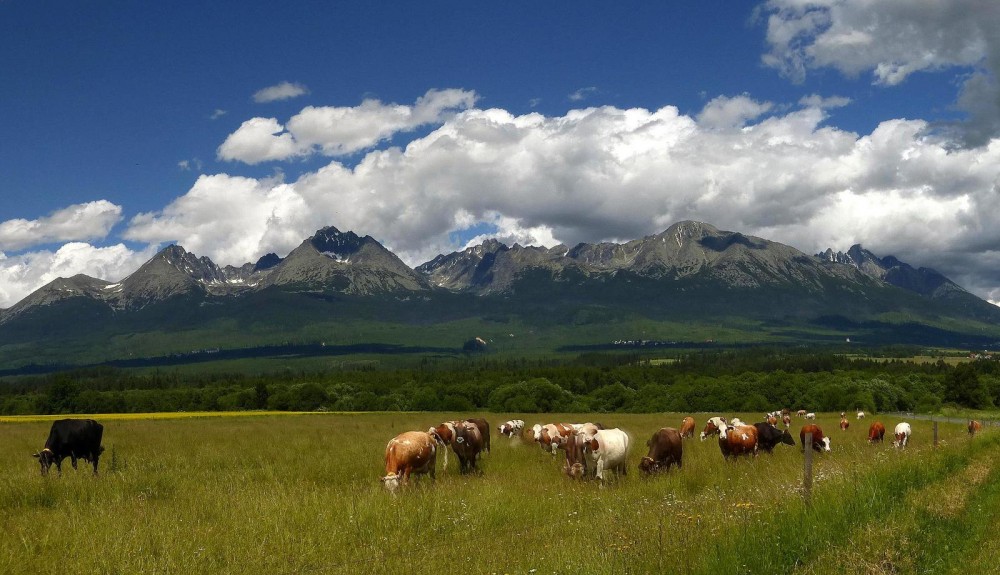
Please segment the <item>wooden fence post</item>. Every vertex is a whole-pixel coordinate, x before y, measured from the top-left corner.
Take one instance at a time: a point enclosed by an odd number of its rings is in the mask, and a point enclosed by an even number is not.
[[[804,449],[804,475],[803,480],[804,492],[803,492],[805,503],[807,508],[811,508],[811,495],[813,479],[812,469],[813,467],[813,450],[812,446],[813,440],[813,434],[810,432],[805,434]]]

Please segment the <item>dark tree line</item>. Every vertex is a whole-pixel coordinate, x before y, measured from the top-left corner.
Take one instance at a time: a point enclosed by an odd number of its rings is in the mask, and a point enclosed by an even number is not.
[[[761,348],[722,352],[701,352],[680,356],[673,363],[652,364],[641,355],[587,353],[569,361],[473,357],[458,365],[427,360],[407,369],[377,369],[370,367],[329,371],[267,374],[184,374],[174,371],[138,372],[113,368],[95,368],[41,376],[27,376],[0,381],[0,414],[36,414],[236,410],[431,411],[559,412],[764,411],[785,407],[824,411],[860,410],[937,412],[945,404],[979,409],[1000,405],[1000,362],[979,361],[951,366],[941,361],[927,364],[854,358],[830,353]]]

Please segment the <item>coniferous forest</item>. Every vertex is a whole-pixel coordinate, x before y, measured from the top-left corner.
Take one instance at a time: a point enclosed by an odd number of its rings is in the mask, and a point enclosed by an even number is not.
[[[470,356],[460,361],[415,360],[411,366],[387,368],[363,363],[342,369],[250,374],[244,372],[202,373],[96,367],[44,375],[9,377],[0,380],[0,415],[34,414],[262,410],[297,411],[482,411],[528,413],[559,412],[668,412],[728,411],[761,412],[783,407],[823,411],[863,410],[937,412],[944,406],[985,410],[1000,405],[1000,362],[988,359],[957,363],[940,360],[921,362],[865,356],[849,356],[813,349],[753,348],[680,354],[668,361],[656,361],[640,354],[587,353],[568,359],[500,359],[487,356]]]

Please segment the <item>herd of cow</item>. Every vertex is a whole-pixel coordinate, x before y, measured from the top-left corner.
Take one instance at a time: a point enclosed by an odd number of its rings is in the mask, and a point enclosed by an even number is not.
[[[478,472],[477,461],[480,454],[490,450],[490,426],[483,418],[444,422],[427,430],[403,432],[388,442],[385,452],[385,474],[381,480],[391,492],[408,483],[411,474],[428,474],[434,479],[438,449],[444,449],[444,466],[447,467],[449,445],[458,458],[460,473]],[[561,450],[565,453],[564,474],[575,479],[588,477],[604,480],[606,470],[625,475],[630,436],[621,429],[607,429],[599,423],[560,423],[538,424],[525,431],[525,421],[517,419],[498,425],[498,432],[509,438],[522,438],[538,444],[542,450],[555,455]],[[778,444],[796,445],[790,432],[791,414],[787,409],[766,414],[765,421],[748,426],[737,418],[730,419],[719,416],[709,418],[700,436],[702,441],[717,435],[723,459],[757,455],[761,450],[770,454]],[[648,452],[639,462],[639,469],[646,474],[669,470],[672,465],[682,467],[683,439],[694,437],[696,422],[692,416],[683,418],[680,428],[664,427],[655,432],[647,442]],[[817,452],[831,452],[831,440],[815,422],[801,426],[799,436],[803,452],[808,440]],[[893,447],[905,448],[912,431],[910,423],[902,422],[895,426]],[[875,421],[869,426],[868,443],[882,443],[886,429],[881,422]],[[972,436],[982,428],[980,422],[971,420],[967,426]],[[850,426],[845,413],[841,413],[840,429],[846,432]],[[795,415],[814,421],[815,414],[801,411]],[[863,419],[866,413],[859,411],[856,418]],[[779,420],[785,429],[778,428]]]
[[[484,418],[471,418],[464,420],[446,421],[425,431],[410,431],[402,433],[390,440],[385,449],[385,475],[381,480],[391,492],[408,482],[411,474],[429,474],[434,479],[438,448],[444,449],[444,467],[448,466],[448,446],[455,452],[461,473],[478,472],[477,463],[480,453],[490,452],[490,426]],[[538,444],[543,450],[555,456],[561,449],[565,454],[564,473],[573,479],[589,477],[604,480],[606,470],[625,474],[630,438],[622,429],[607,429],[599,423],[568,424],[564,423],[536,424],[526,432],[524,420],[509,420],[498,426],[498,431],[507,438],[522,437]],[[790,433],[791,414],[786,410],[766,414],[765,421],[749,426],[736,418],[710,417],[700,435],[702,441],[717,435],[722,456],[726,459],[772,451],[779,444],[796,445]],[[42,474],[46,475],[53,463],[61,475],[61,462],[69,456],[75,470],[79,459],[91,463],[96,476],[102,448],[103,425],[91,419],[61,419],[53,422],[44,448],[33,455],[39,462]],[[696,425],[694,417],[684,417],[679,429],[664,427],[655,432],[647,442],[648,454],[640,460],[639,469],[646,473],[669,470],[672,465],[682,467],[683,439],[693,438]],[[807,423],[800,429],[799,436],[803,451],[809,437],[814,449],[821,452],[831,450],[831,439],[815,423]],[[901,422],[894,429],[894,447],[906,447],[912,430],[909,423]],[[876,421],[869,426],[868,439],[870,443],[882,443],[886,430],[882,422]],[[972,436],[982,429],[979,421],[969,420],[968,431]],[[845,413],[841,413],[840,429],[846,431],[849,426]],[[798,412],[804,419],[816,419],[813,413]],[[864,412],[857,412],[858,420],[865,418]],[[783,422],[784,429],[779,429],[778,420]]]

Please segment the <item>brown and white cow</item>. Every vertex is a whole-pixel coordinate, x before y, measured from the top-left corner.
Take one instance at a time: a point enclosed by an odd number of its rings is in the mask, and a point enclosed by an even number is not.
[[[801,409],[796,411],[796,416],[800,417],[804,417],[806,415],[807,411],[803,409]]]
[[[895,442],[894,440],[893,444],[894,447],[905,448],[907,444],[912,431],[910,424],[906,422],[898,423],[894,429]]]
[[[680,469],[682,465],[682,439],[683,435],[673,428],[666,427],[656,431],[647,443],[649,448],[647,456],[643,457],[639,465],[639,469],[648,474],[663,471],[669,471],[670,465],[675,465]]]
[[[968,426],[968,431],[970,436],[973,436],[981,430],[982,426],[980,422],[976,420],[970,420]]]
[[[719,434],[721,429],[729,424],[725,417],[717,416],[708,419],[704,428],[699,437],[703,441],[707,439],[708,437]]]
[[[807,424],[802,427],[800,431],[800,440],[802,443],[802,450],[805,451],[806,435],[812,433],[812,448],[816,451],[820,452],[824,451],[831,452],[830,442],[830,438],[825,436],[819,426],[814,424]]]
[[[868,443],[879,443],[883,442],[886,430],[884,425],[879,421],[874,421],[869,428],[868,439]]]
[[[519,437],[523,430],[525,423],[523,420],[518,419],[514,419],[499,425],[498,428],[499,433],[509,438]]]
[[[790,428],[791,420],[791,416],[788,414],[783,414],[782,417],[782,422],[786,429]]]
[[[559,448],[563,447],[569,437],[576,433],[576,429],[573,424],[565,423],[557,423],[553,424],[547,424],[540,427],[537,440],[542,450],[550,453],[554,456]]]
[[[842,415],[841,420],[839,425],[841,430],[843,431],[847,431],[850,425],[849,421],[847,420],[846,416]]]
[[[437,448],[437,439],[431,432],[410,431],[399,434],[389,441],[385,450],[385,475],[381,480],[387,489],[394,493],[400,484],[407,485],[411,474],[420,474],[429,473],[433,481],[435,477],[435,467]]]
[[[725,459],[735,458],[741,455],[751,455],[756,456],[758,448],[758,432],[757,428],[751,425],[728,426],[724,424],[720,431],[719,443],[720,449]]]
[[[679,433],[682,438],[693,438],[696,425],[695,419],[690,416],[686,416],[682,421],[681,427]]]

